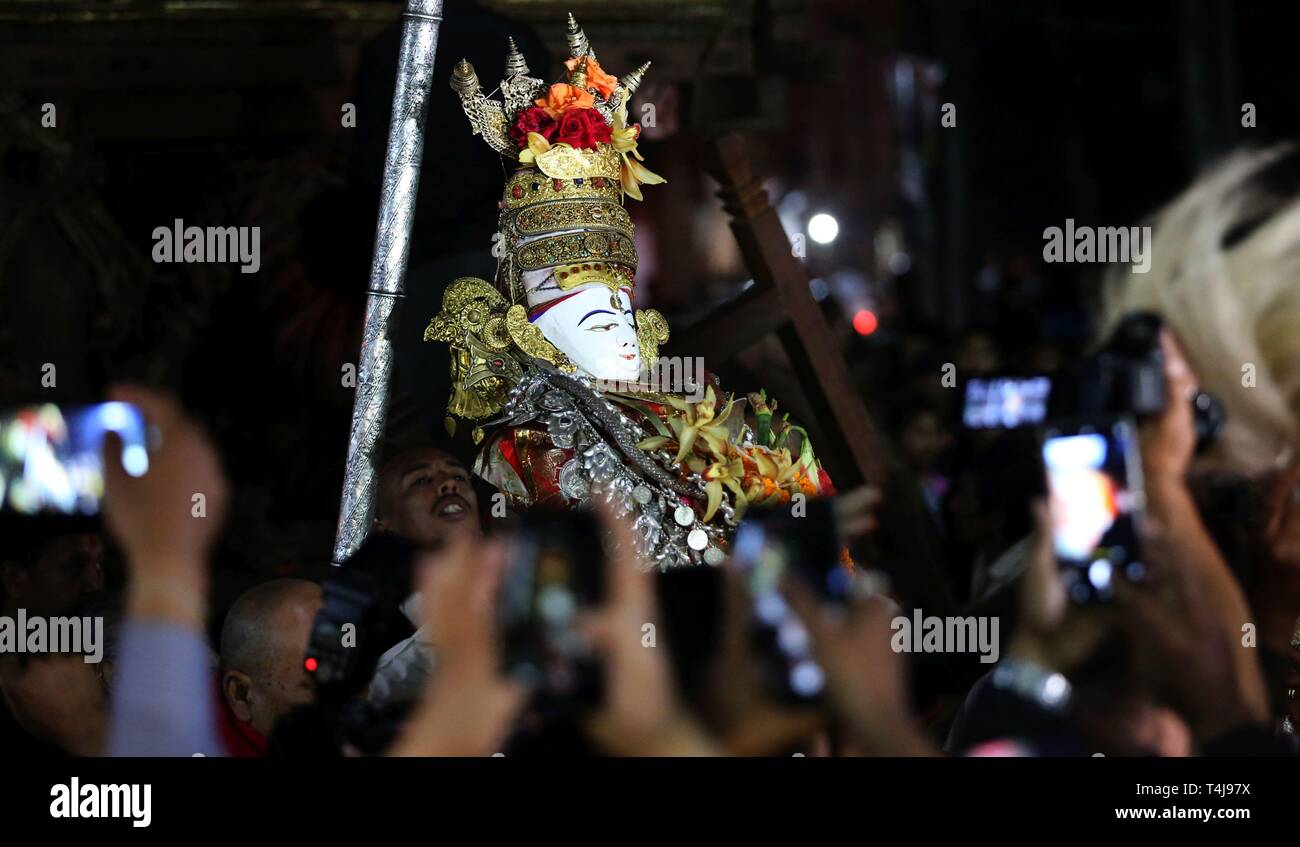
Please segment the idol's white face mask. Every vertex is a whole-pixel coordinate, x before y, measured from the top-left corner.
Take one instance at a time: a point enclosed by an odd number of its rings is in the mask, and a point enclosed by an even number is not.
[[[604,380],[636,381],[641,368],[641,360],[632,305],[627,290],[612,291],[601,283],[590,283],[575,289],[575,293],[545,311],[535,322],[545,337],[570,359],[578,368],[595,378]]]

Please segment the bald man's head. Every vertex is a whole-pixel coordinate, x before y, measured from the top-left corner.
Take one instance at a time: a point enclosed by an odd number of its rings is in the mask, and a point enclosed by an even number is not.
[[[229,610],[222,630],[220,648],[222,693],[237,719],[250,725],[261,734],[269,736],[276,720],[297,706],[311,702],[315,695],[313,682],[302,665],[313,622],[323,603],[320,586],[306,580],[285,578],[263,583],[244,593]]]

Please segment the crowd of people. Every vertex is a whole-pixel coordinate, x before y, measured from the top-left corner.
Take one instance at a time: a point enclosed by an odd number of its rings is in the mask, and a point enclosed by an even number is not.
[[[1300,297],[1290,279],[1300,252],[1300,211],[1274,185],[1297,154],[1283,150],[1233,158],[1177,199],[1157,218],[1152,273],[1112,278],[1103,328],[1134,308],[1156,309],[1167,323],[1159,343],[1170,403],[1140,423],[1143,579],[1117,582],[1111,603],[1073,603],[1060,579],[1048,506],[1012,469],[1013,434],[975,439],[955,432],[942,400],[922,397],[897,410],[888,486],[841,495],[842,543],[853,552],[855,585],[847,601],[832,603],[796,579],[785,579],[780,592],[803,625],[825,682],[822,696],[795,700],[775,696],[759,671],[742,577],[726,566],[663,573],[638,560],[631,526],[595,497],[606,544],[604,599],[580,616],[578,630],[602,672],[599,697],[557,706],[504,668],[498,602],[516,523],[498,513],[458,447],[433,442],[390,450],[380,469],[371,539],[398,541],[414,558],[400,585],[386,585],[387,606],[355,623],[373,658],[354,689],[327,691],[314,674],[307,647],[331,596],[331,581],[284,575],[252,586],[222,611],[213,604],[209,584],[229,498],[222,460],[203,428],[163,391],[124,385],[113,397],[137,405],[161,436],[148,473],[133,477],[108,449],[102,532],[54,533],[33,529],[7,537],[0,553],[4,616],[95,614],[106,621],[103,662],[66,655],[0,655],[4,738],[19,754],[215,756],[390,755],[398,756],[577,755],[1140,755],[1293,754],[1300,674],[1300,352]],[[894,620],[919,611],[999,618],[1002,643],[996,665],[969,654],[935,656],[900,650]],[[1189,396],[1200,386],[1224,400],[1229,419],[1221,444],[1200,457]],[[107,544],[118,551],[127,568],[122,589],[108,592],[102,563]],[[922,579],[920,549],[940,549],[933,573]]]

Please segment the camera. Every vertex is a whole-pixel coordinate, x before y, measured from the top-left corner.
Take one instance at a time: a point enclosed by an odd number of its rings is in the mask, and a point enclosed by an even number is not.
[[[392,535],[373,532],[357,552],[338,568],[322,586],[324,603],[313,624],[310,641],[304,659],[304,666],[316,681],[318,700],[340,702],[350,700],[366,688],[383,653],[412,632],[413,628],[401,613],[400,605],[410,592],[416,545]]]
[[[417,546],[392,534],[372,533],[355,553],[322,584],[323,604],[314,621],[302,665],[315,682],[316,699],[279,719],[269,739],[272,756],[338,756],[348,747],[364,755],[377,755],[390,746],[411,704],[402,703],[379,706],[362,697],[383,653],[414,631],[399,607],[409,593]]]
[[[1159,316],[1150,312],[1132,312],[1123,317],[1109,341],[1099,350],[1081,360],[1054,380],[1047,405],[1048,420],[1093,418],[1099,416],[1129,415],[1138,420],[1162,413],[1170,399],[1164,373],[1165,359],[1159,340],[1163,322]],[[1222,432],[1226,417],[1222,403],[1210,393],[1199,391],[1189,400],[1192,405],[1198,452],[1209,446]]]
[[[966,382],[963,423],[967,429],[1011,429],[1041,425],[1053,421],[1076,421],[1129,416],[1139,421],[1162,412],[1169,401],[1160,336],[1163,322],[1157,314],[1139,311],[1125,315],[1105,345],[1050,379],[1046,376],[973,378]],[[1191,399],[1198,452],[1205,450],[1221,433],[1227,416],[1221,401],[1207,392],[1198,391]]]

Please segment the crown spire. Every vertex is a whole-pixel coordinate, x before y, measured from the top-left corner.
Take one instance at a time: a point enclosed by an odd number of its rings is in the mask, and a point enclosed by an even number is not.
[[[577,58],[585,56],[596,58],[584,31],[578,24],[571,11],[568,15],[567,36],[571,58]]]
[[[585,90],[587,87],[587,78],[588,74],[587,59],[584,55],[579,61],[570,75],[570,84],[575,88]]]
[[[646,73],[651,65],[651,61],[645,61],[641,66],[625,75],[621,80],[623,87],[627,89],[629,95],[633,94],[640,86]]]
[[[452,88],[463,97],[472,97],[481,91],[480,84],[473,66],[465,59],[461,59],[454,67],[450,83]]]
[[[505,77],[524,76],[528,76],[530,71],[524,56],[519,50],[513,37],[509,37],[508,41],[509,45],[509,49],[506,60],[505,73]]]
[[[629,106],[633,95],[639,88],[651,64],[648,60],[638,68],[620,78],[615,91],[609,99],[609,106],[612,112],[622,107]]]

